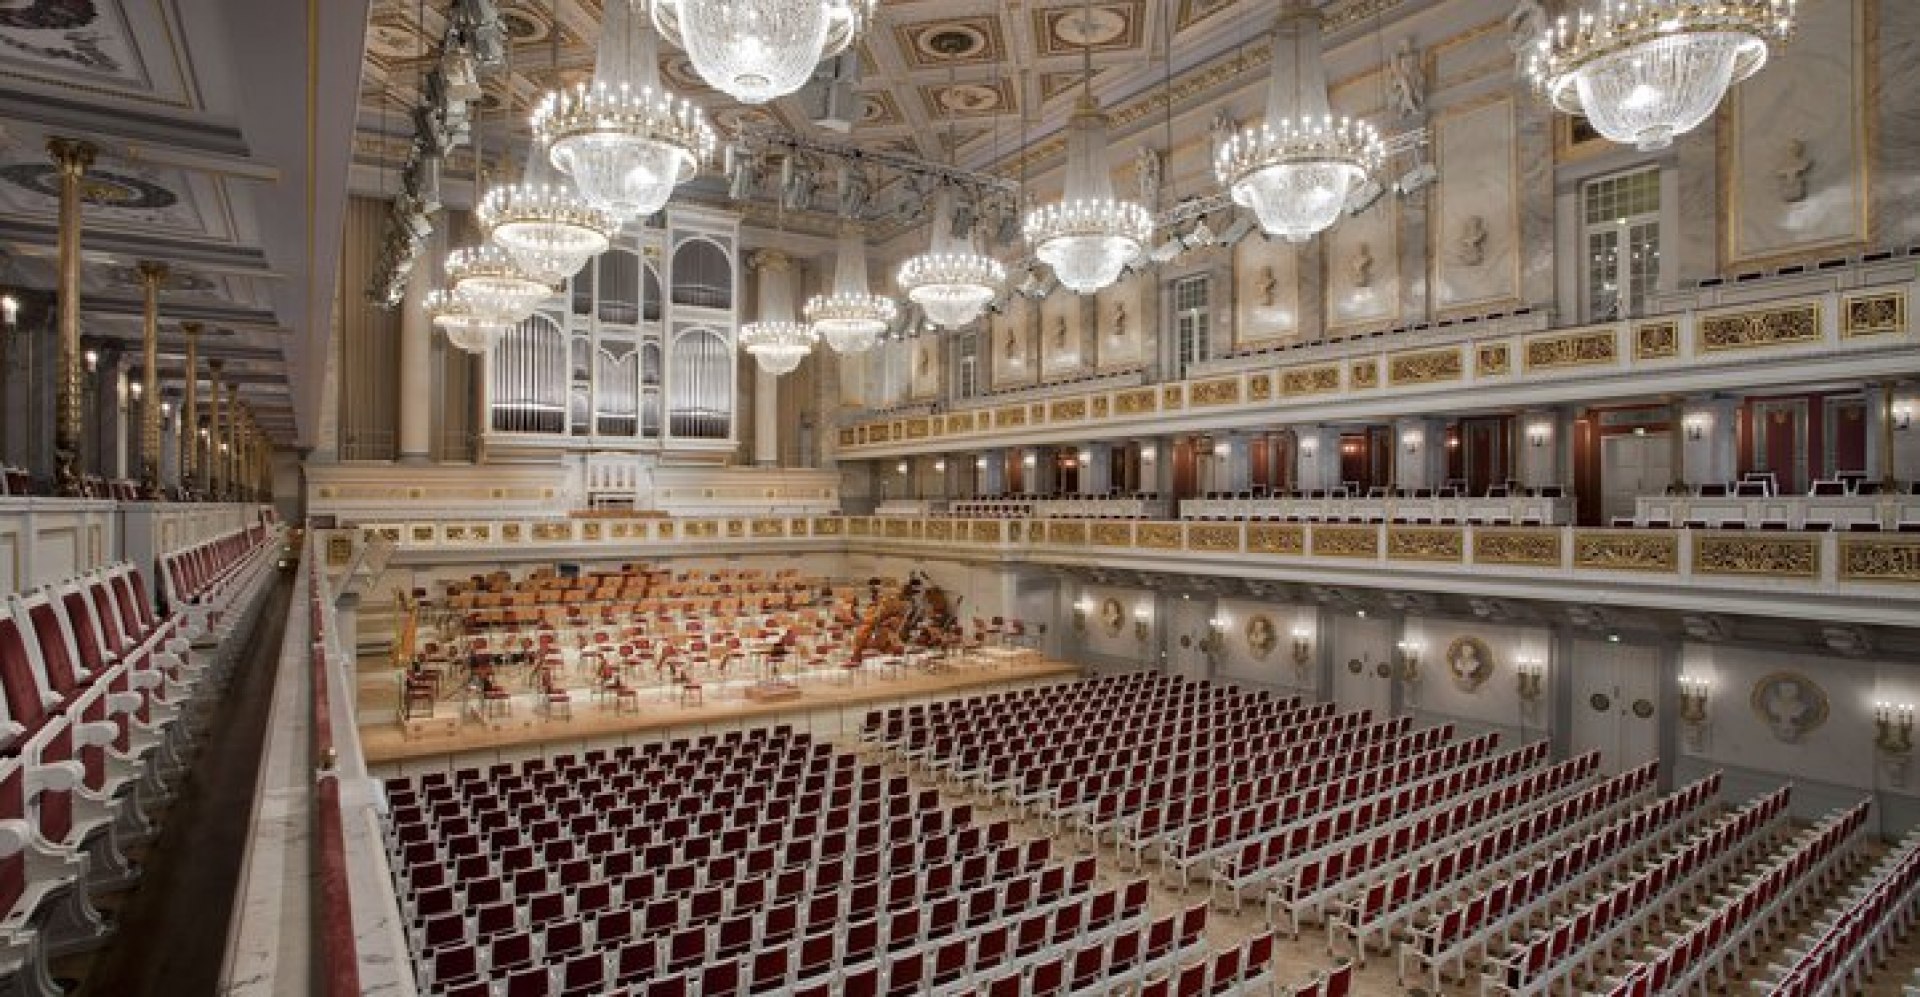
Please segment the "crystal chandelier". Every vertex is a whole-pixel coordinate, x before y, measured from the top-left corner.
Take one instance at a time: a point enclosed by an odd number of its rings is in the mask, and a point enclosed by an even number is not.
[[[1083,93],[1067,128],[1067,159],[1064,193],[1060,202],[1030,211],[1024,219],[1024,234],[1063,285],[1078,294],[1092,294],[1116,282],[1126,264],[1140,257],[1152,237],[1153,221],[1147,209],[1135,202],[1116,199],[1103,157],[1107,146],[1107,119],[1091,95],[1091,14],[1083,10],[1083,36],[1089,40],[1083,49]]]
[[[857,354],[871,348],[897,318],[898,306],[892,299],[869,292],[864,237],[859,225],[850,222],[842,228],[836,261],[835,280],[832,293],[812,296],[804,305],[804,314],[814,330],[837,354]]]
[[[1236,204],[1253,208],[1265,233],[1301,243],[1336,223],[1351,191],[1379,167],[1384,157],[1384,145],[1374,128],[1365,122],[1332,116],[1321,56],[1321,14],[1300,0],[1291,0],[1280,12],[1274,31],[1274,60],[1265,121],[1228,139],[1216,153],[1215,172]]]
[[[817,63],[845,51],[872,19],[875,0],[651,0],[653,20],[661,34],[686,50],[695,69],[706,82],[742,102],[755,105],[796,91],[810,78]]]
[[[739,343],[758,363],[761,369],[770,374],[783,375],[796,369],[812,350],[817,337],[806,323],[787,320],[753,322],[742,326],[739,333]]]
[[[951,191],[943,187],[935,199],[929,251],[906,259],[898,272],[897,283],[936,325],[952,330],[975,320],[1005,282],[1005,270],[997,260],[975,251],[971,231],[960,237],[952,233],[953,201]]]
[[[676,98],[660,86],[655,37],[632,12],[633,0],[608,0],[592,84],[546,94],[531,119],[536,143],[547,144],[552,165],[571,177],[584,200],[624,221],[651,214],[663,208],[676,185],[693,179],[715,146],[714,134],[701,111],[690,102]]]
[[[620,221],[606,210],[588,204],[555,178],[546,151],[536,145],[529,157],[522,183],[496,186],[486,192],[475,212],[488,239],[508,252],[526,275],[541,282],[556,285],[575,274],[593,257],[605,251],[620,228]]]
[[[487,352],[505,330],[509,323],[475,305],[473,301],[456,290],[437,289],[427,293],[423,306],[433,325],[445,334],[450,344],[466,352],[478,354]]]
[[[540,303],[556,293],[553,286],[527,276],[508,252],[493,244],[483,243],[475,246],[457,248],[446,255],[444,267],[448,282],[457,293],[479,312],[495,316],[503,326],[514,324],[530,316]]]
[[[1794,29],[1796,0],[1604,0],[1597,11],[1582,11],[1574,22],[1563,18],[1543,35],[1527,66],[1534,83],[1558,110],[1586,115],[1597,131],[1611,141],[1649,150],[1663,148],[1710,117],[1731,85],[1752,76],[1767,62],[1770,42],[1784,42]]]

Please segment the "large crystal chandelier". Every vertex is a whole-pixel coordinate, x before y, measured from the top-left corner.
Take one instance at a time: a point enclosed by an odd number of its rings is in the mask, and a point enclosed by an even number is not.
[[[1378,168],[1384,157],[1384,145],[1374,128],[1366,122],[1332,116],[1321,55],[1321,13],[1305,0],[1289,0],[1280,11],[1274,31],[1274,60],[1265,121],[1225,141],[1216,154],[1215,172],[1235,203],[1253,208],[1265,233],[1301,243],[1334,225],[1351,191]]]
[[[941,328],[956,329],[975,320],[1005,282],[1005,270],[998,261],[975,250],[970,229],[963,237],[953,234],[953,199],[951,191],[943,186],[934,202],[929,251],[906,259],[898,271],[897,282],[910,299],[921,306],[929,319]]]
[[[787,320],[771,320],[748,323],[740,328],[739,343],[758,363],[762,370],[775,375],[783,375],[796,369],[812,350],[817,337],[806,323]]]
[[[1754,75],[1768,59],[1769,43],[1786,40],[1794,28],[1796,0],[1604,0],[1597,11],[1582,11],[1575,20],[1562,19],[1543,35],[1527,66],[1535,84],[1559,111],[1585,114],[1597,131],[1610,140],[1648,150],[1667,147],[1675,136],[1691,131],[1711,115],[1731,85]]]
[[[836,261],[835,280],[832,293],[812,296],[804,305],[804,314],[814,330],[837,354],[856,354],[871,348],[898,317],[898,306],[892,299],[869,292],[864,235],[858,224],[850,222],[842,228]]]
[[[807,82],[819,61],[845,51],[873,17],[874,0],[651,0],[653,20],[663,36],[685,48],[695,69],[706,82],[744,103],[759,104],[794,92]]]
[[[714,134],[699,108],[661,88],[655,36],[631,10],[636,0],[607,0],[593,83],[547,94],[533,114],[532,125],[536,142],[547,144],[552,165],[570,176],[586,201],[624,221],[658,212],[665,204],[677,184],[692,180],[715,146]]]
[[[554,287],[526,275],[508,252],[489,242],[473,246],[457,248],[447,254],[444,267],[448,283],[478,311],[495,316],[503,326],[514,324],[530,316],[540,303],[556,293]]]
[[[486,192],[475,212],[489,240],[507,251],[527,276],[547,284],[558,284],[576,273],[593,257],[605,251],[622,223],[607,210],[588,204],[555,176],[545,148],[531,149],[522,183],[496,186]]]
[[[427,293],[422,306],[433,325],[445,334],[450,344],[464,351],[477,354],[487,352],[509,325],[497,315],[488,312],[459,291],[448,289],[437,289]]]
[[[1029,212],[1024,219],[1024,233],[1040,259],[1050,265],[1061,284],[1078,294],[1092,294],[1116,282],[1125,266],[1140,256],[1152,238],[1153,222],[1148,210],[1136,202],[1115,199],[1104,157],[1107,146],[1107,120],[1090,93],[1092,30],[1090,14],[1083,11],[1083,35],[1088,41],[1083,50],[1083,93],[1067,126],[1067,160],[1063,200]]]

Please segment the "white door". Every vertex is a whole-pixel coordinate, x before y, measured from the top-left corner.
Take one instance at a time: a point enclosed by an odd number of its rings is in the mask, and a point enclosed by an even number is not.
[[[1194,679],[1206,679],[1209,675],[1210,669],[1205,653],[1199,646],[1207,634],[1212,611],[1210,600],[1178,598],[1170,601],[1168,641],[1169,667],[1171,674]]]
[[[1348,616],[1336,617],[1333,621],[1333,672],[1332,693],[1334,701],[1344,710],[1371,709],[1376,717],[1387,717],[1391,711],[1391,680],[1380,674],[1382,666],[1390,664],[1388,657],[1391,647],[1391,627],[1387,622]]]
[[[1659,757],[1658,697],[1660,654],[1656,648],[1584,640],[1574,642],[1571,667],[1556,667],[1554,678],[1574,682],[1570,742],[1575,754],[1597,749],[1602,755],[1602,770],[1611,775]]]
[[[1635,514],[1637,497],[1662,495],[1672,479],[1670,440],[1666,433],[1650,433],[1646,435],[1621,434],[1603,437],[1602,470],[1603,521],[1609,522],[1616,517],[1630,517]]]

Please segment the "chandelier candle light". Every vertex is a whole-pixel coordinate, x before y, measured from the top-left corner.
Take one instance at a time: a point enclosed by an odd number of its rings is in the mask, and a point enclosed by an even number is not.
[[[623,221],[654,214],[665,205],[677,185],[693,179],[715,148],[715,135],[701,111],[687,100],[676,98],[659,84],[657,39],[631,8],[638,0],[607,0],[593,83],[547,94],[531,117],[536,142],[547,145],[552,166],[569,175],[585,201]]]
[[[521,183],[490,188],[476,208],[476,216],[489,240],[507,251],[528,277],[555,286],[578,272],[592,258],[606,250],[622,225],[619,219],[606,210],[587,203],[554,176],[548,153],[537,145],[530,153]]]
[[[1274,31],[1274,59],[1265,121],[1223,142],[1215,161],[1216,175],[1236,204],[1253,208],[1265,233],[1301,243],[1332,226],[1338,219],[1351,191],[1378,169],[1386,154],[1384,144],[1370,123],[1332,115],[1322,60],[1322,28],[1320,11],[1303,0],[1289,0],[1280,11]]]
[[[1573,21],[1563,17],[1543,35],[1527,66],[1534,84],[1559,111],[1585,115],[1599,133],[1611,141],[1650,150],[1663,148],[1710,117],[1731,86],[1750,77],[1766,64],[1770,43],[1786,41],[1795,27],[1796,0],[1604,0],[1597,10],[1583,10]]]
[[[813,296],[805,303],[804,314],[816,334],[838,354],[858,354],[872,347],[897,319],[899,306],[892,299],[870,292],[863,232],[857,223],[848,221],[840,232],[833,290],[831,294]]]
[[[963,237],[952,234],[953,196],[949,188],[942,187],[934,202],[929,251],[906,259],[898,272],[897,283],[935,325],[952,330],[973,322],[993,299],[1006,279],[1005,268],[994,258],[976,252],[970,229]]]
[[[1128,264],[1141,257],[1153,234],[1153,220],[1145,206],[1113,197],[1111,178],[1103,157],[1107,146],[1107,119],[1090,93],[1093,26],[1090,13],[1083,12],[1083,91],[1067,129],[1067,164],[1062,201],[1030,211],[1024,220],[1024,232],[1039,258],[1051,267],[1061,284],[1077,294],[1092,294],[1114,283]]]
[[[809,325],[793,320],[792,285],[785,255],[774,252],[762,267],[759,294],[760,320],[742,326],[739,331],[739,343],[757,362],[764,372],[777,376],[792,372],[811,352],[817,337]]]
[[[422,305],[433,325],[445,334],[449,343],[466,352],[478,354],[487,352],[503,332],[508,323],[476,306],[474,302],[457,290],[437,289],[428,293]]]
[[[745,104],[759,104],[795,92],[809,80],[817,63],[845,51],[873,18],[874,0],[651,0],[652,17],[661,34],[686,50],[696,72],[711,85]]]
[[[540,303],[556,293],[553,286],[527,276],[508,252],[489,242],[478,245],[458,248],[448,253],[444,265],[447,281],[477,312],[493,316],[502,326],[515,324],[529,317]]]

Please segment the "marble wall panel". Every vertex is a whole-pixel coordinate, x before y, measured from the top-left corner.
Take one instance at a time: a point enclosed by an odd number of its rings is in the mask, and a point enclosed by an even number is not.
[[[1035,307],[1027,298],[1015,296],[999,314],[993,316],[987,327],[990,333],[992,384],[997,387],[1034,382],[1039,373],[1029,361],[1032,317]]]
[[[1516,169],[1514,102],[1509,96],[1440,114],[1434,124],[1436,161],[1444,179],[1432,192],[1434,228],[1432,233],[1433,301],[1437,311],[1468,310],[1511,302],[1519,297],[1520,226]]]
[[[1081,296],[1062,289],[1057,289],[1041,302],[1041,333],[1040,352],[1043,377],[1068,373],[1078,369],[1085,363],[1081,353]]]
[[[1135,365],[1145,361],[1145,345],[1152,317],[1148,309],[1144,291],[1154,275],[1147,273],[1127,277],[1097,294],[1096,321],[1098,363],[1102,368]]]
[[[1360,327],[1393,325],[1400,311],[1397,265],[1397,247],[1399,202],[1394,198],[1384,198],[1359,216],[1345,218],[1319,239],[1324,243],[1326,327],[1330,333]]]
[[[1245,346],[1297,338],[1300,334],[1299,268],[1300,248],[1281,240],[1252,236],[1238,243],[1234,256],[1237,314],[1236,345]]]

